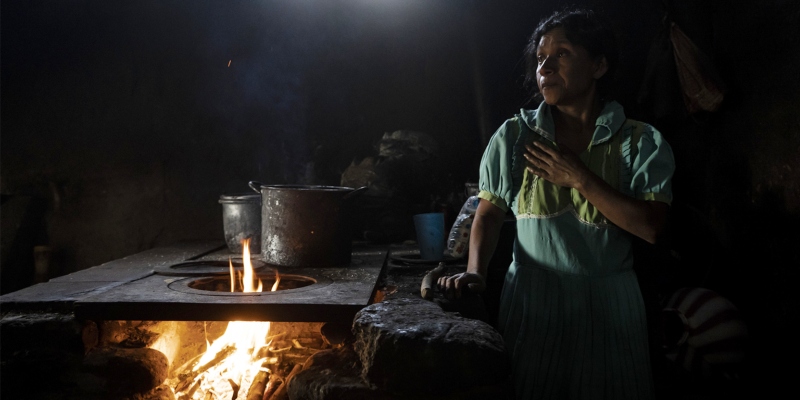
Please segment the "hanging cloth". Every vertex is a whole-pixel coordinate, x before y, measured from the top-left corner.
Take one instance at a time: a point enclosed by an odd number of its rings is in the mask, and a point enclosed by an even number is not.
[[[723,100],[726,89],[724,84],[717,73],[709,57],[700,50],[692,41],[675,23],[670,22],[670,39],[672,43],[673,53],[681,86],[683,97],[687,110],[691,114],[701,111],[707,111],[712,112],[717,110]]]
[[[680,83],[675,64],[674,52],[670,37],[670,28],[666,15],[662,21],[663,25],[651,43],[646,63],[644,74],[637,98],[637,106],[647,115],[646,119],[658,124],[664,121],[674,121],[684,119],[688,114],[685,107]]]

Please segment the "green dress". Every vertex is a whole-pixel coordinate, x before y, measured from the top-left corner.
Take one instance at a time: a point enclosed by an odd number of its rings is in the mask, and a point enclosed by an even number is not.
[[[505,122],[492,137],[481,161],[479,188],[479,197],[515,214],[517,232],[512,263],[506,275],[500,305],[498,325],[511,355],[517,399],[652,399],[654,395],[649,357],[645,310],[633,265],[631,235],[615,226],[574,189],[557,186],[530,173],[525,168],[524,145],[536,140],[554,147],[554,125],[550,107],[543,102],[537,110],[525,110]],[[674,160],[671,149],[658,131],[644,123],[626,119],[621,105],[609,101],[598,118],[592,141],[579,158],[596,174],[625,194],[643,200],[671,203],[671,180],[674,170]]]

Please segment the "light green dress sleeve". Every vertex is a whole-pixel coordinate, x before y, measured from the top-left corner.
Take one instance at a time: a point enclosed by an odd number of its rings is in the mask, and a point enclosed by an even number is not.
[[[495,133],[490,140],[485,150],[480,164],[479,177],[479,192],[478,197],[488,201],[507,212],[512,202],[513,182],[512,169],[514,154],[514,148],[519,132],[519,123],[518,118],[512,118],[504,123]]]
[[[660,132],[650,125],[642,123],[641,136],[630,146],[624,146],[623,150],[630,150],[634,154],[630,154],[632,175],[630,189],[637,199],[664,202],[670,205],[673,197],[671,183],[675,168],[675,163],[672,149]]]

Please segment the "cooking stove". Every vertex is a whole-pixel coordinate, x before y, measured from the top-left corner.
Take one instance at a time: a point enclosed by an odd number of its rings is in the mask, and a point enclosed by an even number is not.
[[[155,249],[57,278],[2,297],[3,309],[33,302],[70,303],[77,318],[91,320],[256,321],[312,322],[351,321],[357,311],[370,304],[375,297],[380,276],[386,266],[389,252],[388,247],[354,244],[351,263],[343,267],[285,267],[266,265],[257,255],[251,258],[256,274],[264,281],[264,292],[250,293],[230,292],[229,259],[233,262],[235,269],[242,270],[242,256],[231,253],[224,242],[206,242]],[[274,280],[276,269],[281,281],[277,291],[269,291]]]

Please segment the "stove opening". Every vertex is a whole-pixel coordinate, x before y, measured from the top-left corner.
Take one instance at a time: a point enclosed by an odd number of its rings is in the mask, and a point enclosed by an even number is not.
[[[102,369],[113,394],[128,396],[136,392],[148,398],[198,399],[286,399],[286,382],[306,364],[310,356],[321,350],[339,348],[342,344],[323,335],[325,323],[234,321],[102,321],[97,324],[98,342],[87,354],[88,364]],[[132,373],[131,364],[135,364],[140,373]],[[122,370],[118,365],[128,365]],[[167,397],[158,397],[159,393]]]
[[[224,276],[211,276],[196,279],[187,283],[188,288],[200,290],[220,292],[230,292],[238,294],[260,294],[263,292],[244,292],[241,283]],[[265,287],[270,287],[275,288],[270,291],[278,291],[295,289],[304,287],[317,283],[315,279],[306,276],[282,274],[275,274],[273,275],[257,275],[258,279],[262,282]]]

